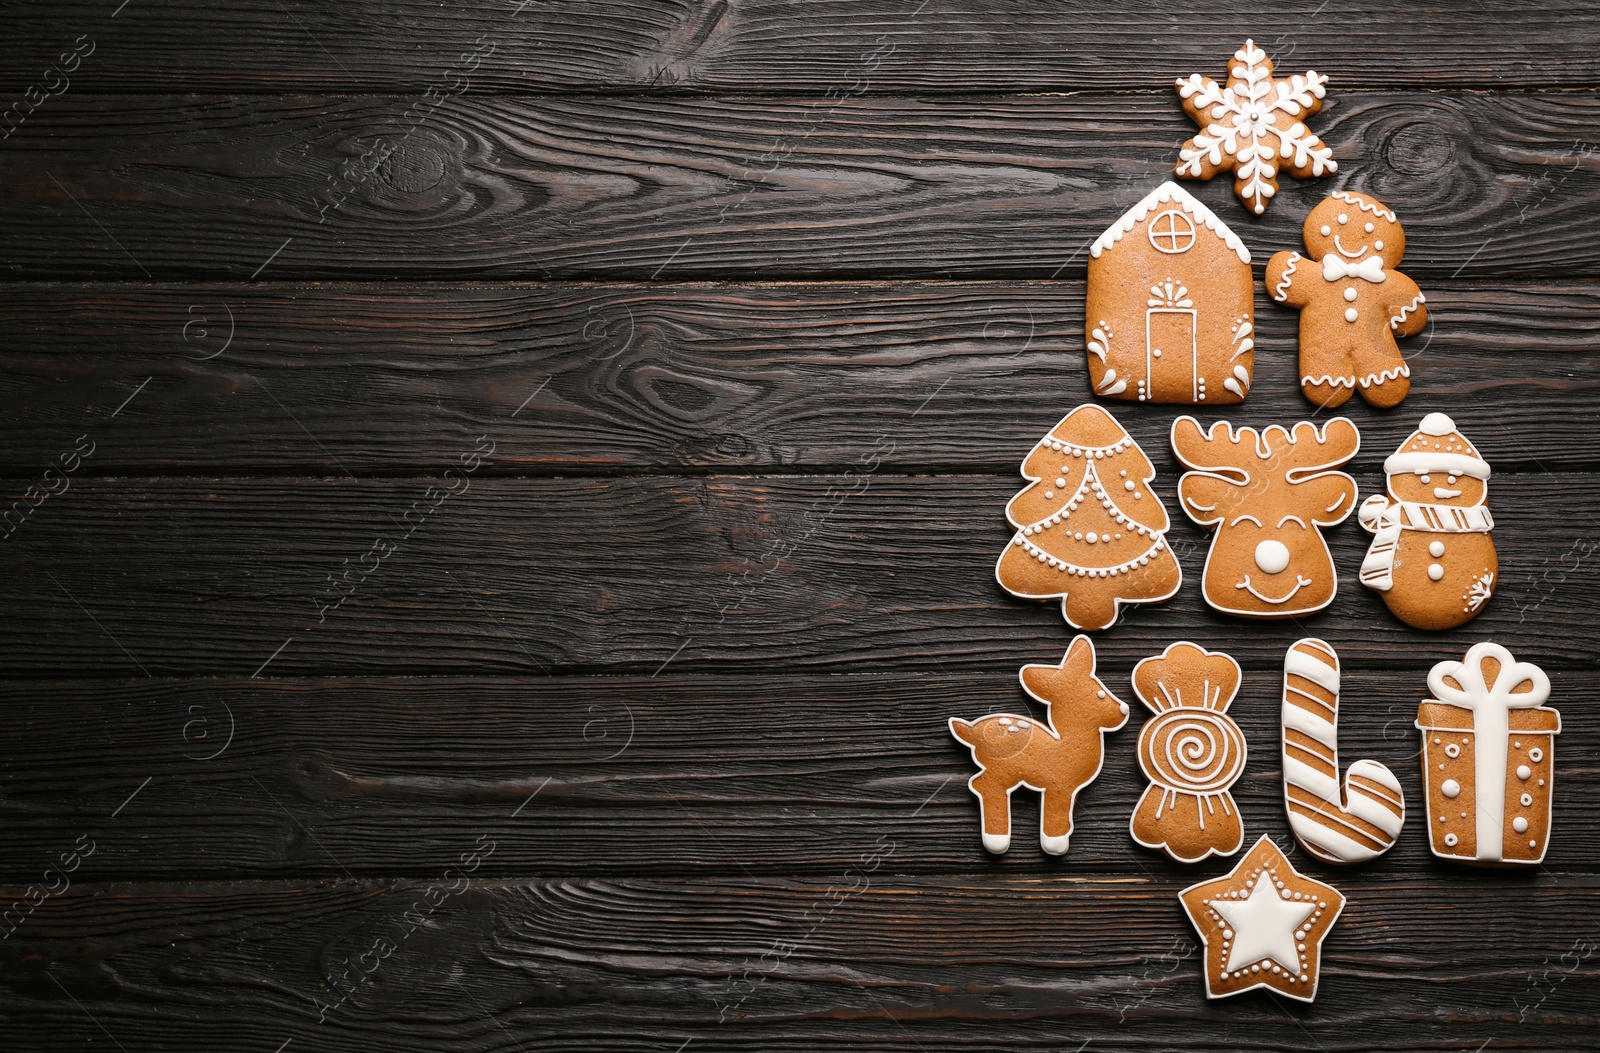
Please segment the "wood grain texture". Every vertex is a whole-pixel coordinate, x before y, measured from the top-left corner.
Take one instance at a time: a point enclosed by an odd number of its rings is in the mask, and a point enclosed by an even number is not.
[[[1071,1049],[1077,1047],[1143,1053],[1158,1050],[1394,1050],[1421,1053],[1474,1048],[1591,1050],[1600,986],[1590,947],[1526,923],[1529,917],[1587,918],[1600,892],[1594,878],[1483,874],[1465,886],[1455,874],[1340,873],[1349,903],[1324,945],[1321,996],[1312,1007],[1254,993],[1207,1005],[1199,987],[1197,943],[1177,904],[1178,876],[1105,879],[987,874],[924,880],[898,878],[889,854],[876,867],[812,880],[578,880],[504,883],[442,877],[455,852],[432,883],[86,885],[52,901],[0,948],[0,974],[12,991],[0,1013],[12,1050],[98,1049],[108,1034],[125,1050],[276,1049],[280,1043],[340,1053],[392,1050],[525,1051],[795,1050],[847,1044],[853,1050]],[[440,887],[461,887],[408,935],[404,915]]]
[[[995,584],[993,564],[1012,535],[1001,510],[1019,484],[1014,476],[888,476],[863,465],[854,475],[679,479],[470,479],[466,491],[448,498],[445,478],[85,479],[39,505],[5,542],[10,602],[0,609],[0,649],[6,675],[248,675],[271,660],[270,676],[324,673],[651,672],[663,666],[742,678],[796,670],[1012,668],[1020,641],[1064,643],[1071,636],[1057,606],[1012,599]],[[1158,471],[1156,490],[1177,520],[1170,538],[1187,580],[1168,605],[1129,610],[1098,646],[1115,662],[1147,655],[1180,638],[1223,647],[1255,669],[1277,666],[1287,643],[1312,631],[1356,657],[1422,665],[1460,652],[1460,633],[1418,633],[1387,615],[1377,595],[1354,581],[1370,537],[1351,521],[1328,532],[1341,587],[1331,608],[1308,619],[1259,625],[1211,612],[1200,597],[1199,576],[1210,537],[1177,513],[1173,457],[1158,435],[1144,437]],[[1497,475],[1490,491],[1503,581],[1470,636],[1515,641],[1539,663],[1587,662],[1597,642],[1594,537],[1600,478],[1591,473]],[[1363,493],[1373,492],[1392,444],[1374,442],[1354,468]]]
[[[11,409],[0,418],[0,473],[30,481],[84,433],[97,443],[84,474],[264,472],[384,474],[431,471],[487,433],[498,443],[484,474],[842,471],[872,449],[887,470],[1015,473],[1024,452],[1072,404],[1088,397],[1082,347],[1083,283],[624,284],[88,285],[27,284],[0,300],[0,396]],[[1427,288],[1433,327],[1404,345],[1413,373],[1412,398],[1394,415],[1346,405],[1375,454],[1427,409],[1449,409],[1500,471],[1600,468],[1594,443],[1575,440],[1566,423],[1600,417],[1600,359],[1586,334],[1600,327],[1600,282],[1498,283],[1444,279]],[[1297,314],[1258,298],[1256,383],[1247,402],[1229,415],[1239,423],[1292,422],[1314,412],[1297,391]],[[1158,445],[1177,409],[1116,402],[1111,410],[1148,445]]]
[[[1077,278],[1090,240],[1170,173],[1177,146],[1194,130],[1169,93],[1097,94],[972,99],[448,98],[441,104],[392,97],[61,97],[7,141],[0,163],[7,194],[0,201],[0,276],[14,279],[446,277],[665,279],[706,278]],[[1234,201],[1225,180],[1202,185],[1196,193],[1234,224],[1263,260],[1271,250],[1299,247],[1304,213],[1333,188],[1363,189],[1398,207],[1409,236],[1404,271],[1426,286],[1440,277],[1579,277],[1600,275],[1600,162],[1592,142],[1600,95],[1587,90],[1539,94],[1342,93],[1315,120],[1342,167],[1337,178],[1286,182],[1274,208],[1257,223]]]
[[[476,91],[788,91],[915,92],[1149,89],[1197,71],[1213,75],[1249,34],[1288,70],[1313,68],[1331,77],[1335,87],[1594,85],[1600,76],[1591,42],[1597,25],[1593,11],[1523,3],[1433,8],[1422,14],[1373,3],[1289,4],[1254,1],[1231,4],[1227,14],[1185,18],[1170,6],[1145,0],[1120,6],[1110,19],[1103,6],[1081,0],[994,3],[990,0],[815,0],[799,5],[776,0],[605,0],[598,2],[479,0],[442,6],[418,0],[369,0],[335,5],[244,0],[195,7],[175,0],[142,0],[123,14],[88,0],[8,4],[14,69],[0,84],[21,86],[79,34],[91,35],[99,47],[72,77],[73,90],[226,92],[422,90],[465,73]],[[487,44],[495,48],[473,64],[460,58]]]
[[[0,696],[10,730],[0,754],[0,879],[26,885],[83,834],[96,846],[74,879],[433,877],[479,834],[498,843],[485,875],[610,878],[625,875],[837,876],[882,836],[895,842],[893,873],[1194,881],[1222,870],[1218,863],[1187,867],[1133,844],[1127,822],[1147,782],[1135,759],[1139,728],[1149,716],[1128,685],[1137,655],[1101,649],[1098,672],[1133,712],[1128,726],[1106,738],[1105,769],[1078,799],[1070,852],[1058,860],[1039,850],[1037,794],[1017,792],[1011,852],[993,859],[980,846],[978,805],[965,783],[977,768],[945,726],[949,716],[1043,713],[1018,687],[1017,669],[1026,662],[1059,662],[1065,639],[1015,644],[1006,660],[983,672],[721,678],[674,672],[624,677],[222,679],[2,682]],[[1415,644],[1411,663],[1368,657],[1336,636],[1345,668],[1340,744],[1343,763],[1368,756],[1392,767],[1414,809],[1396,847],[1371,867],[1334,871],[1366,888],[1389,879],[1453,880],[1463,896],[1494,885],[1493,875],[1433,859],[1427,847],[1415,721],[1429,662],[1460,657],[1466,641]],[[1600,695],[1584,668],[1551,668],[1553,700],[1568,724],[1557,743],[1555,824],[1548,859],[1536,874],[1503,877],[1514,885],[1592,877],[1600,852],[1600,746],[1586,728]],[[1265,832],[1288,843],[1277,743],[1284,644],[1274,668],[1248,669],[1232,711],[1250,746],[1250,760],[1234,791],[1250,842]],[[1520,659],[1544,657],[1536,645],[1519,638],[1512,643]]]

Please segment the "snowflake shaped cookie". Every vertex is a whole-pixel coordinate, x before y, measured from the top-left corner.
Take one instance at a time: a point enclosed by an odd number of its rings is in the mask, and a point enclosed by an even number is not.
[[[1300,178],[1325,175],[1338,170],[1330,149],[1302,121],[1320,110],[1326,91],[1327,78],[1312,71],[1283,80],[1273,80],[1273,62],[1249,39],[1234,56],[1226,87],[1196,73],[1175,83],[1185,110],[1203,130],[1183,145],[1175,171],[1179,177],[1205,180],[1226,169],[1235,171],[1235,194],[1257,214],[1263,213],[1278,188],[1277,176],[1280,162],[1286,163],[1290,173]]]

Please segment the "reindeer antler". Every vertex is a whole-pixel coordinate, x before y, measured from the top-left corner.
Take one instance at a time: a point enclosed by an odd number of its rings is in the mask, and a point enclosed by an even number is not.
[[[1296,424],[1291,432],[1277,426],[1268,427],[1262,435],[1262,443],[1272,450],[1271,456],[1290,482],[1300,482],[1305,473],[1337,467],[1352,458],[1360,449],[1360,438],[1355,426],[1348,418],[1338,417],[1329,420],[1321,429],[1309,421]]]

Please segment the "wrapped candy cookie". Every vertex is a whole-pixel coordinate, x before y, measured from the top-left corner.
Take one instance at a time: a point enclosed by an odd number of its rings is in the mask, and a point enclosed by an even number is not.
[[[1562,730],[1559,712],[1545,705],[1551,690],[1546,674],[1533,663],[1516,661],[1505,647],[1484,641],[1469,649],[1464,660],[1438,663],[1427,678],[1435,698],[1420,704],[1416,725],[1423,734],[1423,774],[1432,852],[1437,856],[1480,865],[1540,864],[1547,850],[1552,814],[1555,736]]]
[[[1462,625],[1481,611],[1493,593],[1499,567],[1491,533],[1494,523],[1486,503],[1490,466],[1444,413],[1429,413],[1417,429],[1384,464],[1388,494],[1370,497],[1359,507],[1359,522],[1374,538],[1360,569],[1360,582],[1379,593],[1392,613],[1407,624],[1420,629],[1443,630]]]

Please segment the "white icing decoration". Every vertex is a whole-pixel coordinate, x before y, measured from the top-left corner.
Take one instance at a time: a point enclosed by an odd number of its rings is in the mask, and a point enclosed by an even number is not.
[[[1399,781],[1384,764],[1364,759],[1353,762],[1345,773],[1342,791],[1338,781],[1337,720],[1341,674],[1336,651],[1324,641],[1308,637],[1291,646],[1285,654],[1281,715],[1284,800],[1291,827],[1299,843],[1315,857],[1335,864],[1367,861],[1387,851],[1397,839],[1405,818],[1404,795]],[[1291,741],[1289,730],[1306,736],[1311,742]]]
[[[1449,799],[1454,799],[1459,796],[1461,789],[1459,782],[1453,779],[1447,779],[1440,785],[1440,791],[1443,796]]]
[[[1511,745],[1509,726],[1511,710],[1540,708],[1549,697],[1550,683],[1543,671],[1532,663],[1516,661],[1507,648],[1487,641],[1471,646],[1462,662],[1447,661],[1434,665],[1427,678],[1435,699],[1471,712],[1474,752],[1473,786],[1476,803],[1475,831],[1476,859],[1485,862],[1502,862],[1506,822],[1504,808],[1508,777],[1507,762]],[[1484,660],[1493,658],[1498,665],[1494,682],[1487,681]],[[1421,723],[1420,714],[1417,727],[1425,732],[1431,729]],[[1559,715],[1554,730],[1559,733]]]
[[[1334,198],[1356,206],[1362,210],[1372,213],[1385,219],[1390,222],[1396,222],[1397,217],[1393,212],[1378,206],[1361,195],[1341,190],[1335,191],[1330,195]]]
[[[1353,287],[1346,287],[1343,293],[1344,299],[1348,302],[1352,302],[1358,298],[1358,291]]]
[[[1527,818],[1520,816],[1516,816],[1512,822],[1512,827],[1515,832],[1520,834],[1524,833],[1528,830],[1529,824]]]
[[[1272,293],[1275,301],[1282,302],[1286,299],[1288,290],[1292,283],[1292,276],[1296,269],[1298,263],[1303,257],[1297,251],[1291,252],[1282,277]]]
[[[969,722],[951,717],[947,723],[956,739],[968,746],[980,771],[967,782],[980,804],[982,840],[985,850],[998,855],[1008,851],[1011,838],[1010,794],[1020,785],[1047,795],[1064,794],[1069,802],[1065,833],[1051,835],[1045,825],[1046,808],[1041,800],[1040,847],[1050,855],[1065,854],[1073,825],[1070,805],[1080,789],[1098,777],[1104,760],[1104,735],[1125,725],[1130,710],[1126,704],[1108,693],[1096,673],[1096,656],[1090,638],[1080,635],[1074,638],[1057,666],[1025,666],[1018,672],[1024,691],[1047,708],[1048,723],[1013,715],[991,714]],[[1069,698],[1045,698],[1034,692],[1026,680],[1029,669],[1062,671],[1075,656],[1082,660],[1081,648],[1087,648],[1087,673]],[[998,756],[984,757],[986,743],[978,727],[993,719],[1012,733],[1030,733],[1020,746],[1007,742]],[[994,780],[983,780],[991,762],[1002,761],[1013,767],[1025,756],[1029,762],[1025,775],[1009,787],[996,787]],[[1002,833],[988,833],[989,809],[1003,809]],[[1087,771],[1081,760],[1087,743],[1095,758],[1093,772]]]
[[[1443,839],[1445,844],[1450,847],[1453,847],[1457,845],[1459,840],[1456,834],[1452,833],[1447,833]]]
[[[1421,304],[1425,303],[1425,296],[1419,292],[1408,305],[1402,306],[1398,314],[1391,317],[1389,324],[1391,329],[1397,329]],[[1381,250],[1381,241],[1378,246]]]
[[[1444,575],[1444,569],[1442,565],[1437,563],[1431,563],[1427,569],[1427,574],[1430,580],[1435,581],[1441,580]]]
[[[1536,763],[1542,761],[1543,757],[1543,750],[1537,747],[1535,747],[1529,750],[1529,758]]]
[[[1428,551],[1431,557],[1438,558],[1442,557],[1445,553],[1445,544],[1441,541],[1434,541],[1430,543]]]
[[[1532,796],[1527,793],[1520,794],[1519,802],[1525,807],[1529,807],[1533,805],[1534,801]]]
[[[1520,765],[1516,770],[1517,777],[1522,780],[1526,780],[1530,778],[1532,774],[1531,768],[1527,765]]]
[[[1280,541],[1269,539],[1261,542],[1255,547],[1254,558],[1257,566],[1266,574],[1276,574],[1287,568],[1290,560],[1290,553],[1287,547]]]
[[[1225,155],[1234,161],[1237,196],[1257,214],[1262,214],[1274,193],[1279,158],[1289,160],[1293,168],[1309,168],[1315,177],[1338,170],[1330,149],[1298,119],[1286,128],[1280,127],[1275,114],[1298,118],[1317,107],[1326,93],[1327,78],[1313,71],[1275,82],[1266,54],[1249,39],[1234,57],[1238,64],[1230,66],[1230,77],[1244,81],[1236,87],[1222,86],[1198,73],[1176,81],[1177,92],[1208,119],[1203,129],[1181,149],[1176,171],[1181,176],[1201,178],[1204,163],[1220,166]]]
[[[1359,318],[1359,313],[1356,308],[1352,307],[1346,310],[1344,314],[1345,320],[1349,323],[1354,323]]]
[[[1243,263],[1249,264],[1251,260],[1249,252],[1242,241],[1207,207],[1174,182],[1168,181],[1163,183],[1125,213],[1102,233],[1090,247],[1090,256],[1097,259],[1103,251],[1117,243],[1158,205],[1173,202],[1223,240]]]
[[[1292,970],[1299,969],[1299,959],[1294,932],[1315,910],[1314,904],[1288,902],[1273,893],[1268,882],[1258,882],[1247,900],[1239,901],[1213,900],[1213,906],[1236,933],[1225,966],[1229,971],[1269,958]]]
[[[1383,283],[1386,279],[1382,257],[1374,256],[1358,261],[1348,261],[1338,255],[1331,253],[1321,257],[1322,275],[1325,281],[1332,282],[1348,278],[1358,278],[1373,283]]]
[[[1419,474],[1432,471],[1444,471],[1460,476],[1464,475],[1483,481],[1490,479],[1491,469],[1487,462],[1480,457],[1437,451],[1408,451],[1390,455],[1384,462],[1385,474]]]

